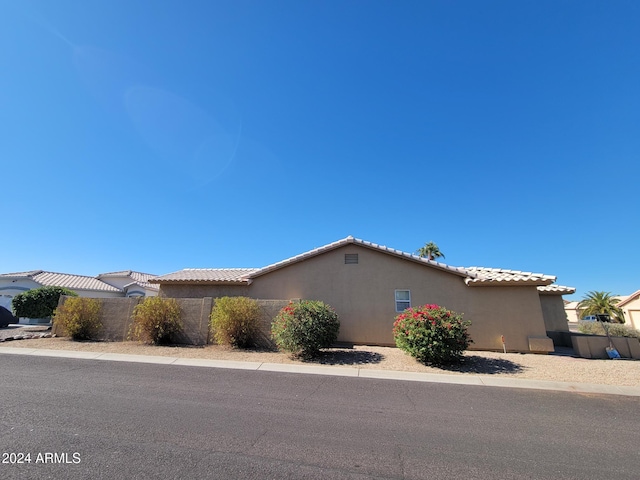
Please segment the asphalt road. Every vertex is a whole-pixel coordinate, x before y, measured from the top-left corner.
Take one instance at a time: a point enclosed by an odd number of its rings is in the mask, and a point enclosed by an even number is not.
[[[0,382],[0,463],[0,479],[53,479],[201,479],[212,478],[265,479],[300,478],[310,479],[379,478],[437,479],[640,479],[638,398],[354,378],[24,356],[0,355],[2,374]],[[21,454],[29,454],[31,463],[17,463]]]

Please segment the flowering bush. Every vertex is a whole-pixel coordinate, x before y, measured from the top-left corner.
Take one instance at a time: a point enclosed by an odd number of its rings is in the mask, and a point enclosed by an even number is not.
[[[156,297],[146,297],[143,302],[135,306],[132,317],[133,321],[130,331],[130,337],[145,343],[157,345],[171,343],[174,336],[182,330],[181,309],[176,300],[172,298]]]
[[[393,334],[397,347],[408,353],[424,364],[444,364],[459,361],[471,342],[467,329],[471,322],[463,321],[462,315],[433,304],[409,309],[396,316],[393,328]]]
[[[56,326],[61,326],[64,331],[71,336],[73,340],[90,340],[95,338],[98,334],[102,326],[100,318],[101,303],[99,299],[80,297],[72,297],[67,299],[61,306],[57,308],[54,314],[53,321]]]
[[[272,336],[278,348],[290,352],[294,356],[305,358],[316,356],[321,348],[328,348],[337,340],[339,325],[338,315],[330,306],[320,301],[312,301],[305,300],[295,303],[291,302],[280,311],[272,323]]]
[[[215,304],[210,317],[210,325],[215,339],[218,344],[227,344],[237,347],[246,347],[252,344],[259,328],[260,312],[260,308],[256,300],[246,297],[223,297],[215,299]]]

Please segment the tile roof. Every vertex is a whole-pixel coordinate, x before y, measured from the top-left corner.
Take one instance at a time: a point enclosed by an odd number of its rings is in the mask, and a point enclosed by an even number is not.
[[[157,275],[140,272],[129,270],[124,270],[126,271],[111,272],[99,274],[96,278],[100,279],[107,278],[124,278],[129,277],[134,281],[131,283],[126,285],[126,287],[135,284],[148,289],[155,290],[159,290],[158,285],[153,284],[149,283],[149,280],[156,277]]]
[[[253,268],[223,268],[215,269],[211,268],[207,269],[185,269],[165,275],[153,278],[149,281],[152,283],[189,283],[193,282],[198,283],[214,283],[218,282],[245,283],[248,281],[246,277],[257,270]]]
[[[284,267],[307,259],[344,246],[350,244],[358,245],[385,253],[404,258],[415,262],[420,263],[465,277],[469,276],[468,272],[463,268],[450,266],[412,254],[349,236],[345,238],[281,261],[256,270],[249,278],[254,278]]]
[[[538,273],[526,272],[521,271],[496,268],[478,267],[469,267],[465,269],[476,277],[472,278],[464,279],[468,286],[482,286],[508,284],[519,285],[533,285],[544,286],[552,284],[556,280],[555,276]]]
[[[0,278],[29,278],[35,282],[45,286],[57,286],[72,289],[95,291],[117,292],[121,292],[122,290],[106,283],[94,277],[43,271],[41,270],[33,270],[35,271],[1,274]]]
[[[186,269],[151,279],[151,283],[204,283],[208,282],[247,283],[252,279],[271,272],[347,245],[352,244],[368,248],[461,276],[468,286],[532,285],[543,287],[549,286],[556,280],[555,276],[529,272],[496,268],[476,267],[463,268],[451,266],[388,247],[359,239],[350,236],[345,238],[261,268],[253,269],[249,268],[237,269],[230,268],[220,269]],[[570,294],[576,291],[570,287],[554,286],[540,292],[546,294]]]
[[[559,285],[547,285],[545,286],[538,286],[537,289],[541,294],[550,295],[569,295],[573,294],[577,291],[574,287],[570,287]]]
[[[16,272],[10,273],[0,274],[0,278],[30,278],[39,273],[44,272],[41,270],[31,270],[33,271],[20,272]]]

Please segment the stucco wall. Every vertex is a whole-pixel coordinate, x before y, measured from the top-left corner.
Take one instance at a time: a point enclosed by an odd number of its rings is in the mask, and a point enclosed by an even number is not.
[[[289,266],[254,279],[250,287],[250,295],[255,298],[277,298],[290,299],[297,298],[321,300],[331,305],[337,312],[341,320],[339,341],[394,345],[391,331],[395,315],[395,289],[411,289],[412,305],[428,303],[441,303],[452,308],[462,310],[465,306],[462,292],[465,288],[462,278],[435,270],[425,276],[425,267],[356,245],[349,245]],[[359,264],[344,264],[345,253],[358,253]]]
[[[412,307],[433,302],[464,314],[472,323],[470,333],[474,341],[472,349],[502,350],[501,335],[505,336],[508,350],[529,351],[529,337],[547,337],[538,293],[535,286],[521,287],[468,287],[460,276],[405,260],[357,245],[348,245],[343,247],[255,278],[248,290],[252,298],[301,298],[322,300],[336,309],[341,321],[339,341],[367,344],[393,345],[392,326],[395,315],[395,289],[410,290]],[[358,253],[359,264],[344,264],[345,253]]]
[[[563,300],[561,295],[540,295],[540,300],[546,331],[567,332],[569,331],[567,314],[566,314]]]
[[[468,312],[468,316],[472,323],[469,331],[474,342],[471,349],[498,350],[502,349],[501,337],[504,336],[507,350],[512,351],[529,351],[530,338],[546,338],[546,331],[537,289],[535,286],[521,286],[517,287],[470,287],[467,293],[470,299]]]

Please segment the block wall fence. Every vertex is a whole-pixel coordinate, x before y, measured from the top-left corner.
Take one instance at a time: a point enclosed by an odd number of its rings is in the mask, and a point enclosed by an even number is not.
[[[176,343],[180,344],[202,346],[213,342],[209,327],[209,318],[216,300],[211,297],[203,298],[176,298],[182,312],[183,331],[176,339]],[[99,298],[101,303],[100,318],[103,327],[96,340],[120,342],[127,340],[132,323],[132,317],[135,306],[144,301],[144,297],[135,297],[123,298]],[[274,344],[270,337],[271,322],[281,308],[288,304],[290,300],[265,300],[257,299],[261,313],[259,330],[256,343],[262,348],[274,348]],[[53,322],[52,332],[58,336],[65,336],[66,332]],[[70,297],[62,296],[59,303],[60,306]]]

